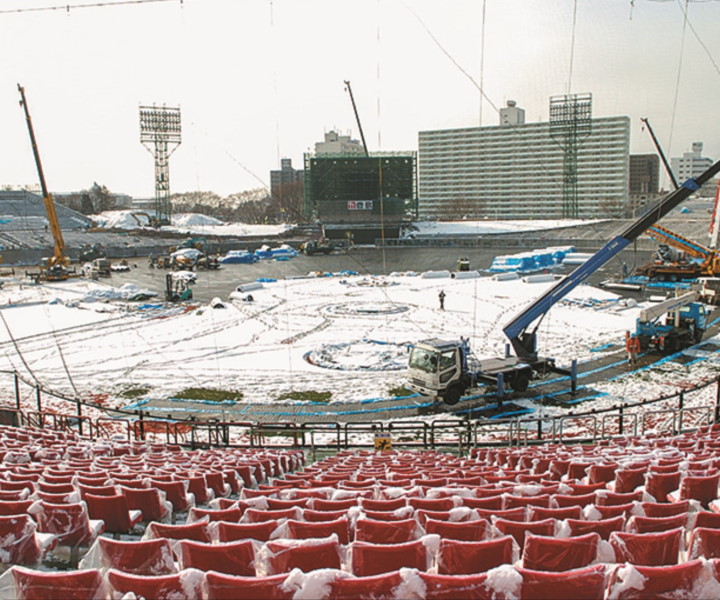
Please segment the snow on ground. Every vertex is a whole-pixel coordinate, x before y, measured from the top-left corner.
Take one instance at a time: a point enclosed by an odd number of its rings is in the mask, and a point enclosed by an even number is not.
[[[447,222],[425,221],[415,222],[405,233],[405,237],[423,237],[449,235],[469,235],[492,234],[532,231],[539,231],[561,227],[570,227],[580,225],[585,225],[600,222],[600,220],[527,220],[505,221],[459,221]]]

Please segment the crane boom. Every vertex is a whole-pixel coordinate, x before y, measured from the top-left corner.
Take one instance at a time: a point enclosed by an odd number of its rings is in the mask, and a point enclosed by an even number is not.
[[[598,270],[650,227],[676,207],[704,184],[720,172],[720,161],[717,161],[699,176],[685,181],[682,186],[659,199],[636,220],[613,238],[587,261],[566,277],[562,279],[506,324],[503,331],[509,339],[519,359],[537,361],[536,332],[541,320],[557,302],[573,289]]]
[[[46,183],[38,148],[30,115],[25,95],[24,88],[18,83],[18,89],[21,95],[21,99],[20,103],[24,110],[33,152],[38,173],[45,207],[50,229],[54,242],[54,253],[47,265],[49,267],[66,264],[68,260],[64,253],[65,251],[65,245],[63,237],[52,196],[49,192]]]
[[[685,237],[659,225],[655,224],[646,231],[647,235],[658,242],[667,244],[681,251],[694,258],[706,259],[711,253],[710,249],[692,241]]]

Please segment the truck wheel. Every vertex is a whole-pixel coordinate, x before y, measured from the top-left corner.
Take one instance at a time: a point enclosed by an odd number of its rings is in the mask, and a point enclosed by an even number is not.
[[[459,401],[464,391],[460,386],[455,385],[451,387],[447,390],[443,399],[445,403],[450,406],[456,405]]]
[[[515,391],[520,392],[524,392],[528,389],[530,377],[528,373],[524,372],[518,372],[514,377],[511,383],[511,388]]]

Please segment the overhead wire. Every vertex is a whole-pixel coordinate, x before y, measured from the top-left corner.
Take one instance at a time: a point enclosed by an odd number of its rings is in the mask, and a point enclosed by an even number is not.
[[[106,1],[76,4],[65,4],[48,6],[24,7],[9,9],[0,9],[0,14],[40,12],[49,12],[64,11],[68,13],[77,9],[104,8],[117,6],[136,5],[156,3],[166,3],[170,2],[179,3],[182,7],[184,0],[115,0],[113,1]]]

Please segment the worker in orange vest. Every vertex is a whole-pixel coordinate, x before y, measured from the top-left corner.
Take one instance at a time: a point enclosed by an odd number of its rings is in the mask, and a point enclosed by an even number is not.
[[[628,365],[633,366],[637,365],[637,359],[638,355],[641,350],[641,346],[639,338],[635,335],[631,335],[629,331],[626,331],[626,346],[625,344],[627,355]]]

